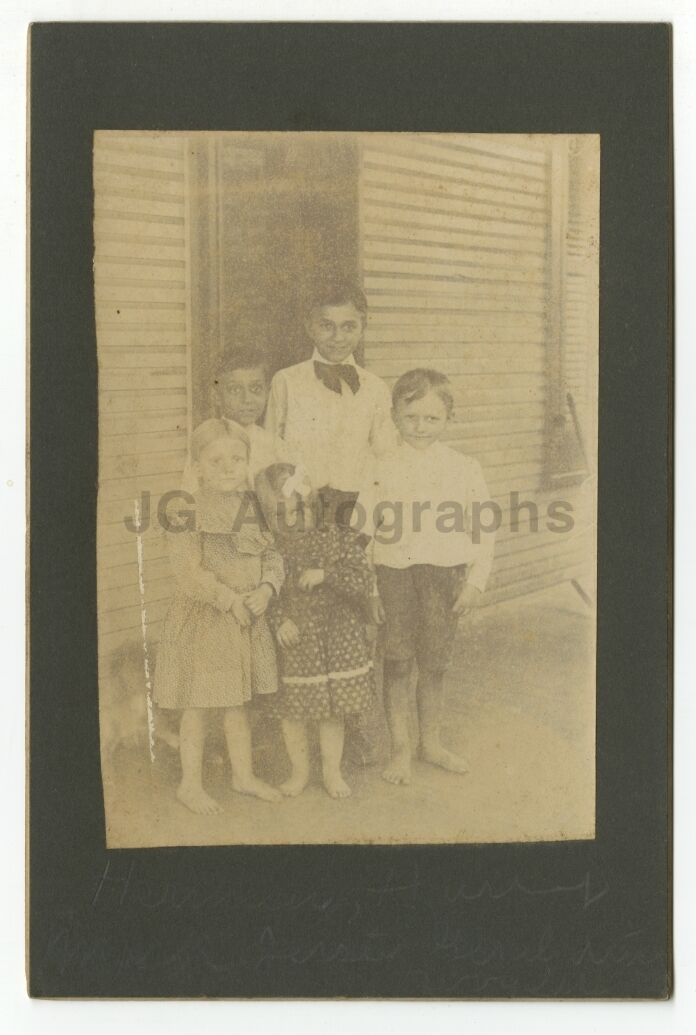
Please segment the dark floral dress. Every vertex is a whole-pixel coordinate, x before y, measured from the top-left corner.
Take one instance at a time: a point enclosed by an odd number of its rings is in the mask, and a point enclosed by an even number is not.
[[[298,720],[339,718],[369,710],[374,698],[374,665],[365,627],[373,580],[361,540],[350,529],[329,527],[288,532],[279,536],[276,544],[285,562],[286,578],[278,599],[269,610],[269,620],[276,631],[285,619],[291,619],[299,629],[300,639],[296,645],[288,648],[278,647],[280,690],[274,701],[274,708],[281,717]],[[321,585],[306,591],[299,588],[299,576],[307,569],[323,569],[326,577]]]

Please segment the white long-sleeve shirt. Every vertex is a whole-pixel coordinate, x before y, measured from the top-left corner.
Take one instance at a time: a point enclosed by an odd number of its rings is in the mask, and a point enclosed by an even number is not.
[[[329,389],[316,377],[313,361],[326,362],[316,350],[311,359],[279,371],[273,377],[264,427],[273,435],[283,441],[289,455],[307,470],[311,484],[316,488],[326,486],[349,492],[358,491],[364,480],[365,463],[393,448],[396,438],[391,415],[391,397],[387,385],[374,374],[351,361],[358,371],[361,386],[356,394],[342,381],[340,394]]]
[[[490,525],[493,512],[483,505],[490,499],[480,464],[474,458],[464,455],[437,441],[424,450],[417,450],[401,440],[393,453],[374,462],[372,471],[359,495],[352,525],[373,537],[372,556],[375,564],[395,568],[404,568],[417,564],[444,566],[469,565],[467,582],[484,591],[493,562],[495,533],[482,530]]]

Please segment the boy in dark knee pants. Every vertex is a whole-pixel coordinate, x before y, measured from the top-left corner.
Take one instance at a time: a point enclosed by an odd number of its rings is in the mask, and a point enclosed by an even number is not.
[[[476,527],[476,518],[488,495],[479,463],[440,442],[454,406],[448,377],[431,369],[418,369],[405,373],[394,386],[392,415],[401,440],[394,453],[376,463],[371,485],[360,494],[358,511],[367,516],[373,535],[372,553],[376,578],[376,612],[384,627],[384,696],[392,746],[392,758],[383,775],[389,782],[401,784],[410,782],[412,750],[408,725],[408,696],[414,661],[418,669],[417,700],[420,731],[420,758],[454,772],[466,772],[466,762],[443,745],[441,740],[443,683],[459,618],[480,604],[493,559],[493,536]]]

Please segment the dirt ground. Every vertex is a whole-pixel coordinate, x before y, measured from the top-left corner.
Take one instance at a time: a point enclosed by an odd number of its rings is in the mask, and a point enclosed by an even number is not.
[[[144,748],[120,748],[106,789],[107,835],[109,847],[290,843],[413,843],[533,841],[592,838],[594,829],[594,728],[595,714],[593,614],[569,583],[485,609],[460,628],[453,663],[446,682],[445,744],[469,760],[469,773],[460,776],[416,762],[409,787],[391,786],[380,777],[388,746],[383,711],[377,707],[367,729],[372,759],[347,759],[344,772],[354,792],[349,799],[330,800],[316,776],[301,797],[271,804],[237,795],[230,787],[229,767],[213,734],[208,749],[206,788],[225,806],[223,814],[204,818],[193,814],[177,802],[178,756],[169,747],[158,745],[154,766]],[[287,761],[277,727],[266,720],[255,722],[257,773],[275,783],[286,777]]]

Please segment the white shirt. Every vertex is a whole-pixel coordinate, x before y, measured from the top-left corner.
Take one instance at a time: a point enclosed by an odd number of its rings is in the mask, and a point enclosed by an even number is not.
[[[473,503],[483,504],[490,499],[479,462],[437,441],[424,450],[418,450],[401,440],[392,454],[374,462],[370,480],[360,493],[353,517],[353,526],[364,531],[373,536],[373,562],[377,564],[399,569],[420,563],[448,567],[465,564],[470,566],[467,581],[483,592],[493,561],[494,533],[482,531],[491,524],[492,514],[490,508],[483,507],[478,521]]]
[[[279,371],[273,376],[265,423],[267,430],[284,442],[290,456],[305,467],[313,488],[326,486],[345,491],[358,491],[363,482],[366,462],[392,449],[396,441],[394,425],[391,419],[391,395],[385,383],[371,372],[358,366],[352,358],[345,361],[355,366],[359,374],[360,388],[356,394],[342,381],[340,394],[331,390],[315,375],[314,362],[326,363],[316,349],[311,359]]]
[[[256,476],[260,471],[274,463],[287,460],[291,462],[283,443],[275,439],[273,435],[263,427],[256,424],[251,424],[242,428],[249,440],[250,446],[250,452],[248,464],[248,475],[249,487],[253,489]],[[193,463],[189,460],[186,465],[182,480],[182,489],[194,495],[198,490],[198,480],[193,468]],[[237,424],[226,418],[221,419],[227,424]]]

